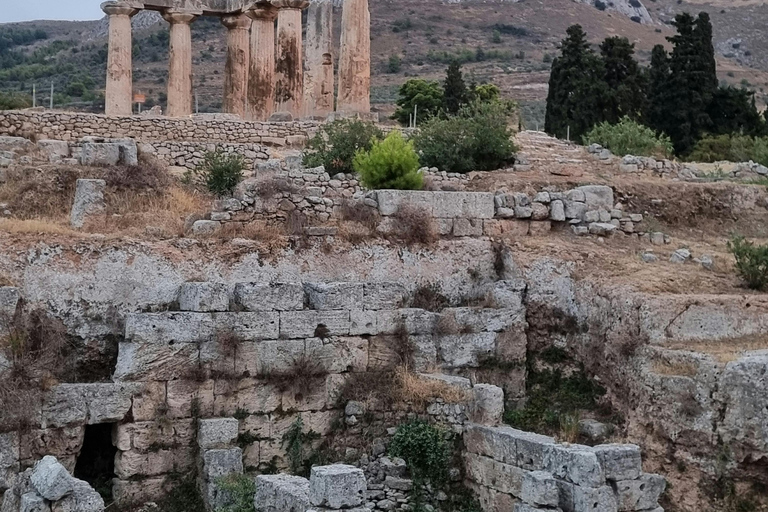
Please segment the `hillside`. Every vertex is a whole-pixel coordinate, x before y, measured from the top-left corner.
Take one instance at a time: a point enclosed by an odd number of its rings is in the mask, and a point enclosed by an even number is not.
[[[611,2],[583,0],[491,1],[468,0],[380,0],[371,3],[373,50],[373,101],[378,111],[390,112],[399,85],[412,76],[440,79],[447,62],[456,57],[465,62],[465,71],[479,82],[492,81],[501,87],[504,95],[520,100],[529,126],[534,127],[541,119],[550,62],[568,25],[581,23],[595,44],[609,35],[624,35],[636,44],[640,61],[648,61],[651,48],[675,32],[669,24],[677,12],[706,10],[712,15],[721,80],[755,89],[759,105],[765,105],[768,82],[768,37],[761,25],[768,12],[765,2],[743,1],[736,4],[716,0],[712,2],[665,0],[641,3],[636,0]],[[98,95],[104,81],[106,20],[90,22],[33,22],[3,25],[0,31],[44,29],[49,38],[28,44],[0,50],[0,91],[30,91],[34,82],[42,92],[38,97],[46,102],[51,81],[55,85],[57,105],[98,110]],[[164,22],[152,12],[135,18],[135,86],[153,102],[164,103],[167,68],[167,32]],[[195,81],[201,111],[220,110],[225,54],[225,29],[214,19],[200,19],[193,26]],[[13,52],[15,60],[9,62],[9,54]]]

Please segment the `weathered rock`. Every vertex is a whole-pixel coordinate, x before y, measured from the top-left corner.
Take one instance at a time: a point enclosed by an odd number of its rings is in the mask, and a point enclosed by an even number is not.
[[[234,418],[216,418],[214,419],[202,419],[198,421],[198,446],[203,450],[207,450],[213,448],[222,448],[234,443],[238,436],[239,424],[238,420]]]
[[[671,256],[669,262],[681,264],[684,263],[691,258],[691,254],[689,250],[684,248],[682,248],[675,251]]]
[[[254,497],[254,505],[257,512],[304,512],[311,507],[309,496],[310,484],[308,480],[302,477],[287,475],[261,475],[256,478],[256,491]]]
[[[642,464],[640,448],[636,445],[626,444],[608,444],[606,445],[598,445],[594,449],[605,472],[605,478],[611,480],[632,480],[638,478],[642,470]]]
[[[120,162],[121,154],[120,144],[114,143],[85,142],[82,147],[80,163],[85,166],[112,166],[116,165]]]
[[[35,492],[30,492],[22,495],[20,501],[19,512],[50,512],[50,507],[44,498]]]
[[[360,506],[363,502],[367,486],[365,477],[362,470],[353,466],[339,464],[328,466],[317,466],[312,468],[310,479],[310,502],[316,506],[325,506],[336,509]]]
[[[192,234],[197,235],[211,235],[219,231],[222,226],[220,222],[211,220],[198,220],[193,223],[192,228]]]
[[[658,501],[666,486],[666,481],[662,476],[653,474],[642,474],[639,478],[632,480],[616,481],[616,492],[618,500],[618,510],[623,512],[654,509],[658,506]]]
[[[302,284],[278,283],[236,283],[234,291],[235,303],[241,306],[247,311],[291,311],[303,309],[305,293]]]
[[[89,179],[78,179],[77,181],[74,201],[71,212],[70,219],[70,224],[76,228],[82,228],[89,217],[93,217],[103,214],[105,210],[104,193],[106,186],[105,180]]]
[[[488,384],[476,384],[472,389],[472,400],[470,408],[470,420],[474,423],[492,426],[500,425],[504,410],[504,393],[501,387]]]
[[[52,506],[52,512],[101,512],[105,510],[105,504],[101,495],[88,483],[79,479],[75,479],[73,492],[69,495],[56,502]]]
[[[51,501],[56,501],[73,492],[75,484],[75,480],[64,467],[53,456],[46,456],[35,464],[31,477],[31,483],[35,490],[44,498]]]
[[[310,308],[317,310],[347,310],[358,308],[363,302],[363,283],[338,283],[306,283],[304,286]]]
[[[179,308],[181,311],[202,312],[227,311],[229,308],[229,303],[228,288],[226,283],[200,282],[188,282],[181,285],[179,296]]]
[[[543,471],[532,471],[525,474],[523,478],[522,487],[520,498],[525,502],[531,505],[557,507],[559,503],[559,491],[554,478],[550,473]]]
[[[65,141],[43,139],[37,142],[38,146],[44,154],[46,154],[50,162],[58,162],[70,156],[69,144]]]

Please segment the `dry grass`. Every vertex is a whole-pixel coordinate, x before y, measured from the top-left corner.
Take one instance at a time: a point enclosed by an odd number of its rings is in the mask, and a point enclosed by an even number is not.
[[[416,374],[410,372],[402,367],[398,367],[395,372],[397,380],[400,385],[399,393],[400,397],[400,401],[410,403],[422,407],[438,399],[442,399],[444,402],[453,404],[466,402],[470,399],[470,395],[467,390],[436,380],[424,378]]]
[[[0,273],[0,287],[10,287],[15,286],[15,284],[13,280],[9,277],[4,274]]]
[[[426,283],[418,286],[414,292],[410,306],[413,308],[423,309],[432,312],[440,312],[446,308],[450,307],[450,302],[448,298],[442,294],[442,290],[439,284],[435,283]]]
[[[393,217],[395,223],[393,236],[407,245],[432,245],[439,239],[439,235],[433,219],[429,213],[421,208],[409,205],[402,205],[398,210]]]
[[[668,376],[695,377],[698,373],[698,368],[693,362],[685,362],[662,360],[656,359],[652,365],[652,371],[659,375]]]
[[[672,350],[682,350],[702,353],[710,355],[718,362],[723,364],[737,360],[742,357],[747,353],[753,351],[768,350],[768,336],[760,335],[754,335],[737,338],[677,343],[664,347]]]
[[[311,394],[318,389],[319,385],[324,382],[328,372],[321,360],[311,354],[303,354],[293,360],[291,364],[285,369],[280,371],[272,371],[263,373],[259,377],[274,385],[281,392],[289,392],[293,393],[296,399],[299,400]]]
[[[32,233],[37,234],[77,235],[77,233],[73,230],[62,220],[47,219],[43,218],[39,219],[19,219],[8,218],[4,219],[0,219],[0,231],[16,234]]]

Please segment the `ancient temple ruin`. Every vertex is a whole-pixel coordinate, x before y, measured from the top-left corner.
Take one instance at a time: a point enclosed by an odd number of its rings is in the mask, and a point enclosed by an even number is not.
[[[193,114],[192,24],[199,16],[218,16],[228,31],[223,110],[249,120],[265,121],[276,112],[288,112],[294,117],[325,117],[334,110],[334,93],[335,85],[333,57],[332,2],[326,0],[258,0],[153,0],[146,2],[134,0],[104,2],[101,7],[109,17],[109,42],[105,110],[107,115],[132,115],[132,35],[131,18],[141,10],[158,10],[170,26],[170,44],[167,115],[171,117],[184,117]],[[370,18],[368,0],[349,0],[343,4],[337,109],[352,114],[370,112]],[[302,11],[308,8],[307,42],[302,37]]]

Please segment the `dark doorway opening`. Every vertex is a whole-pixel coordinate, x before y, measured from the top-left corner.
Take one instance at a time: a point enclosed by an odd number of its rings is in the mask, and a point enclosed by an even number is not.
[[[115,476],[114,471],[114,461],[117,450],[112,441],[112,424],[86,425],[83,446],[76,462],[74,476],[89,483],[104,499],[106,503],[112,502],[112,480]]]

